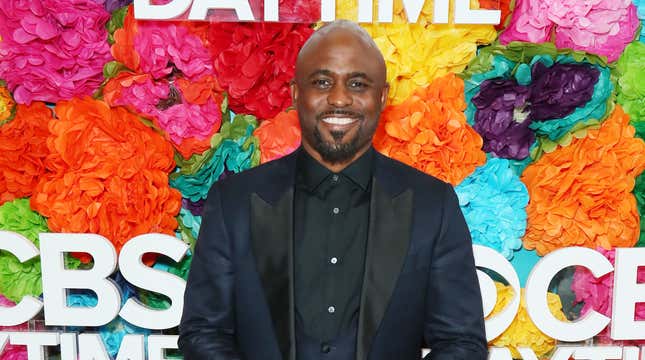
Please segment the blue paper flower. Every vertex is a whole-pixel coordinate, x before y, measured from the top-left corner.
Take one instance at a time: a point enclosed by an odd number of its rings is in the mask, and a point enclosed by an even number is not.
[[[527,222],[527,217],[525,209],[529,199],[528,191],[517,175],[512,171],[509,160],[497,158],[490,158],[484,165],[480,167],[455,188],[461,209],[465,217],[474,244],[483,245],[495,249],[508,259],[512,259],[514,250],[521,248],[522,244],[521,238],[525,233]]]

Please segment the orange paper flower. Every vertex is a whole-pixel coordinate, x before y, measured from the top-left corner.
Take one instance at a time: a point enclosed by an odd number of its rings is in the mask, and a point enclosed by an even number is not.
[[[570,145],[544,155],[536,162],[527,167],[522,177],[530,193],[530,201],[527,208],[528,228],[523,241],[526,249],[537,249],[538,254],[543,255],[559,248],[568,246],[601,247],[607,249],[633,246],[639,238],[639,218],[634,197],[631,193],[637,176],[645,169],[645,143],[640,139],[634,137],[635,130],[629,123],[629,118],[618,104],[612,115],[604,121],[600,129],[588,130],[587,137],[573,140]]]
[[[138,70],[140,65],[140,55],[135,51],[134,44],[134,38],[137,32],[137,24],[134,17],[133,8],[131,5],[124,19],[124,24],[122,28],[116,30],[113,35],[115,43],[112,45],[111,50],[112,55],[115,59],[123,64],[128,68],[132,70]]]
[[[181,206],[181,197],[178,191],[169,187],[168,174],[175,166],[172,146],[163,137],[141,123],[136,116],[122,107],[110,108],[106,103],[88,98],[61,102],[57,105],[55,111],[59,120],[50,122],[51,135],[46,142],[51,153],[46,160],[47,172],[38,184],[31,201],[32,208],[48,218],[49,229],[56,232],[83,232],[100,234],[111,240],[118,252],[126,241],[139,234],[154,232],[173,234],[178,224],[175,218]],[[87,255],[75,254],[83,261],[89,261]]]
[[[263,163],[282,157],[294,151],[301,144],[301,131],[297,111],[292,110],[287,112],[282,112],[272,119],[264,120],[254,132],[254,135],[259,139],[261,156],[261,163]]]
[[[435,79],[427,88],[418,88],[412,96],[399,105],[389,106],[384,110],[374,140],[374,147],[382,153],[450,183],[456,185],[474,171],[476,167],[485,163],[486,155],[481,149],[483,142],[481,137],[467,123],[463,112],[467,106],[464,100],[464,82],[452,74]]]
[[[18,105],[16,115],[14,119],[0,127],[0,175],[0,205],[17,198],[31,196],[40,176],[45,172],[44,160],[49,151],[46,145],[46,140],[49,134],[48,124],[52,117],[51,111],[44,103],[34,102],[30,105]]]

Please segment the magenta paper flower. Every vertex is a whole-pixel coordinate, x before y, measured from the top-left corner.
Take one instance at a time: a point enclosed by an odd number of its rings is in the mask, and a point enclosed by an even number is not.
[[[204,76],[213,74],[212,58],[210,52],[204,45],[199,37],[191,33],[186,27],[174,22],[152,21],[137,21],[137,32],[134,38],[134,47],[140,57],[140,69],[131,69],[150,74],[156,79],[164,77],[174,72],[179,72],[189,80],[196,80]]]
[[[13,0],[0,2],[0,77],[6,81],[17,103],[29,104],[33,101],[56,102],[63,99],[92,94],[99,86],[103,79],[102,69],[104,64],[112,59],[110,52],[105,25],[111,16],[103,6],[91,0]]]
[[[222,117],[220,104],[213,99],[219,96],[210,96],[202,103],[194,103],[187,100],[179,87],[165,78],[154,80],[150,74],[135,74],[127,72],[121,72],[107,83],[103,91],[106,102],[111,106],[125,106],[143,116],[152,118],[156,126],[163,130],[175,145],[179,145],[186,139],[193,138],[200,140],[207,140],[220,126]]]
[[[7,343],[2,351],[0,351],[0,360],[27,360],[27,350],[26,346],[22,345],[12,345]],[[19,325],[8,327],[0,326],[0,331],[28,331],[28,323],[24,323]],[[16,304],[0,294],[0,307],[12,307]]]
[[[555,43],[557,47],[584,51],[604,56],[611,62],[617,60],[627,44],[634,40],[634,36],[639,24],[636,6],[629,0],[518,0],[508,27],[500,36],[500,42],[505,45],[512,41],[522,41],[538,43],[550,41],[551,31],[555,25]]]
[[[614,276],[613,272],[599,278],[595,278],[588,269],[581,267],[577,267],[574,274],[571,288],[575,294],[577,303],[583,302],[584,304],[580,314],[582,316],[592,309],[606,316],[611,317],[612,307],[612,297]],[[635,320],[640,321],[645,320],[645,303],[637,303],[635,309]],[[615,250],[607,250],[600,248],[595,250],[601,253],[614,265],[615,263]],[[609,326],[596,338],[602,343],[612,343],[609,333]],[[637,278],[638,283],[645,283],[645,268],[639,268]],[[623,345],[645,345],[645,340],[624,341]]]

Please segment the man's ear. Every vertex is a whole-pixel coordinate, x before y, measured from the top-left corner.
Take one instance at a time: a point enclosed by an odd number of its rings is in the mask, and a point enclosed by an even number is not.
[[[295,79],[292,79],[290,82],[290,87],[292,102],[295,107],[298,95],[298,91]]]
[[[390,86],[389,83],[386,82],[382,90],[380,101],[381,101],[381,112],[386,107],[389,93]]]

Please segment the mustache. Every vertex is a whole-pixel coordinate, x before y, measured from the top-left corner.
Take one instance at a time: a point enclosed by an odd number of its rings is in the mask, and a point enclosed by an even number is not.
[[[342,110],[338,109],[337,110],[333,110],[327,111],[317,114],[316,118],[319,122],[322,118],[332,116],[339,116],[362,119],[363,115],[360,113],[355,112],[346,110]]]

